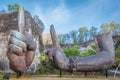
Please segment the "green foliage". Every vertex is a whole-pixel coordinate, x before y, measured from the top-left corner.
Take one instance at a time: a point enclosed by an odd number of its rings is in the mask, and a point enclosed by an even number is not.
[[[44,24],[40,19],[38,15],[35,15],[33,18],[42,30],[43,32],[45,28]]]
[[[7,79],[3,79],[3,74],[0,74],[0,80],[9,80]]]
[[[60,40],[62,39],[59,39],[64,45],[67,40],[69,44],[72,43],[73,43],[73,44],[86,42],[90,40],[93,40],[94,36],[98,35],[99,34],[106,34],[111,33],[109,34],[115,35],[120,32],[120,24],[117,23],[113,21],[109,23],[106,23],[102,24],[99,30],[99,32],[97,28],[93,26],[89,28],[87,26],[81,27],[80,26],[79,30],[73,30],[68,33],[67,33],[70,37],[68,40],[66,35],[65,37],[63,33],[61,36],[61,37],[64,36],[64,39]]]
[[[79,31],[79,36],[78,36],[80,44],[82,42],[86,42],[88,39],[87,40],[88,36],[89,31],[88,33],[88,28],[89,27],[86,26],[79,28],[79,29],[78,33]]]
[[[117,67],[120,63],[120,57],[115,57],[114,66]]]
[[[42,63],[42,65],[40,69],[35,72],[35,74],[58,74],[59,72],[52,64],[49,60],[45,60],[47,61],[41,61]]]
[[[120,32],[120,27],[119,29],[120,25],[119,24],[113,21],[109,23],[105,23],[101,25],[101,33],[104,34],[108,34],[109,33],[113,35],[114,33],[114,35],[119,32]]]
[[[46,60],[43,61],[45,64],[41,66],[41,68],[34,74],[59,74],[59,70],[58,70],[55,68],[54,67],[51,63],[52,62],[48,62],[50,61],[48,60],[46,55],[45,55],[45,51],[43,51],[43,55],[45,56],[46,56]],[[78,49],[79,49],[79,46],[74,45],[73,47],[69,47],[63,48],[64,52],[65,52],[66,56],[70,58],[71,57],[77,56],[80,57],[80,53]],[[91,55],[95,54],[95,50],[96,46],[94,44],[90,46],[92,47],[87,51],[83,53],[82,57],[90,56]]]
[[[94,55],[96,52],[96,45],[94,44],[92,44],[89,49],[85,51],[80,53],[81,55],[81,57],[86,57],[92,55]]]
[[[69,44],[70,42],[70,35],[68,34],[58,34],[58,37],[60,45],[64,46],[62,45],[66,44]]]
[[[115,51],[115,65],[117,68],[118,64],[120,64],[120,48],[117,48]]]
[[[120,48],[120,40],[116,42],[115,45],[115,49],[116,49]]]
[[[41,56],[40,60],[42,61],[46,61],[47,59],[46,50],[43,50],[41,54]]]
[[[92,26],[90,29],[86,26],[79,28],[79,30],[73,30],[66,34],[59,34],[58,37],[60,43],[67,44],[72,44],[70,43],[75,44],[86,42],[90,40],[93,40],[93,37],[98,34],[98,30],[97,32],[98,29],[96,27]]]
[[[72,57],[77,56],[81,57],[79,56],[84,57],[86,57],[92,55],[94,55],[96,52],[96,45],[94,44],[90,46],[90,50],[89,48],[88,50],[81,53],[80,53],[78,49],[79,49],[79,47],[75,45],[74,46],[69,48],[70,47],[63,48],[65,53],[67,57]]]
[[[93,55],[97,52],[95,50],[91,48],[92,49],[90,49],[87,51],[80,53],[82,54],[81,57],[87,57],[88,56]]]
[[[40,59],[42,64],[41,68],[34,73],[37,74],[51,74],[58,73],[58,70],[55,68],[54,67],[50,61],[49,60],[46,54],[46,50],[43,50],[42,52],[41,59]]]
[[[39,73],[44,74],[45,73],[49,73],[50,72],[51,73],[54,69],[54,68],[51,64],[51,62],[47,61],[46,60],[46,65],[42,65],[39,71]]]
[[[116,57],[120,58],[120,48],[117,48],[115,51],[115,57]]]
[[[14,5],[9,4],[8,7],[9,14],[10,13],[15,12],[19,10],[19,6],[21,5],[17,4],[12,4]]]
[[[90,35],[89,40],[93,40],[94,36],[97,35],[98,35],[97,28],[93,26],[90,28],[89,34],[90,32]]]
[[[93,43],[90,47],[94,50],[96,50],[96,45],[94,44]]]
[[[74,30],[73,30],[69,32],[69,34],[71,38],[73,44],[76,44],[78,40],[77,34],[78,32]]]
[[[65,53],[67,57],[80,56],[80,52],[78,50],[78,46],[74,45],[75,46],[68,48],[70,47],[62,48],[64,49],[64,53]]]
[[[5,79],[1,78],[0,80],[8,80],[10,79]]]
[[[120,63],[120,41],[118,41],[115,45],[115,61],[114,66],[117,67]]]
[[[0,76],[0,80],[2,80],[3,75],[1,73]]]

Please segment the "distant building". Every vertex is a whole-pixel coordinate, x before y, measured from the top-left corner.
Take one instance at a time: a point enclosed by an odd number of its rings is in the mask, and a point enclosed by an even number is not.
[[[42,34],[43,42],[44,45],[52,45],[52,41],[50,33],[45,33],[47,34]]]

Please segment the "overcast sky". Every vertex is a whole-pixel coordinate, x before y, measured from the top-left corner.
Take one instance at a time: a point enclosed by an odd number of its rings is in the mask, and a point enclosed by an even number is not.
[[[87,26],[89,27],[94,26],[99,28],[103,23],[107,22],[116,21],[118,23],[120,23],[120,0],[0,0],[0,9],[7,9],[7,5],[10,4],[14,4],[16,3],[21,5],[24,6],[25,9],[30,12],[32,16],[37,15],[38,15],[43,22],[45,26],[45,30],[44,33],[49,33],[49,29],[51,24],[53,24],[54,25],[57,32],[58,33],[67,33],[72,30],[76,30],[80,28],[80,27]]]

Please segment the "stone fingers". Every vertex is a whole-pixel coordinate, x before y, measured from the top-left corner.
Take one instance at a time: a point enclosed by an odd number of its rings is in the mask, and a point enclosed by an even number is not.
[[[26,43],[12,36],[9,40],[9,44],[13,44],[23,49],[23,52],[26,52],[26,47],[27,47]]]
[[[32,51],[27,51],[26,53],[26,57],[25,55],[26,59],[25,57],[26,65],[29,67],[32,62],[34,58],[35,53],[34,55],[34,53],[36,52]]]
[[[13,44],[10,44],[8,48],[9,53],[13,53],[17,55],[17,56],[21,56],[24,55],[23,52],[22,48],[17,46]]]
[[[25,36],[19,32],[15,30],[11,30],[10,32],[11,36],[13,36],[18,39],[24,42],[26,42],[26,40],[27,40]]]
[[[36,42],[35,42],[32,34],[26,33],[25,34],[25,35],[27,39],[26,43],[27,45],[28,50],[32,51],[36,51],[35,50],[37,46]]]
[[[30,39],[27,43],[27,46],[29,50],[35,51],[35,50],[37,46],[35,41],[31,40]]]

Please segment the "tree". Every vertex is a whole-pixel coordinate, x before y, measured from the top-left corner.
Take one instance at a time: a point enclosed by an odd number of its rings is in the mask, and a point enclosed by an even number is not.
[[[56,35],[58,36],[59,44],[62,45],[64,44],[63,35],[61,32],[60,34]]]
[[[33,18],[42,30],[43,32],[45,28],[44,24],[40,19],[38,15],[35,15]]]
[[[89,39],[88,38],[89,31],[87,26],[86,26],[79,28],[79,33],[78,38],[79,36],[79,41],[80,43],[85,42]]]
[[[77,38],[78,32],[74,30],[73,30],[69,32],[71,40],[72,40],[73,44],[76,44],[78,40],[78,36]]]
[[[79,47],[75,45],[71,47],[68,47],[64,48],[66,47],[63,48],[64,52],[65,53],[67,57],[72,58],[70,57],[80,56],[80,53],[78,49]]]
[[[101,29],[101,33],[104,34],[108,34],[108,33],[114,36],[114,35],[118,35],[120,32],[120,24],[117,23],[113,21],[114,22],[106,23],[102,24]],[[118,66],[120,59],[120,40],[116,40],[118,41],[115,41],[114,48],[115,46],[115,52],[114,50],[115,54],[115,62],[114,60],[115,64],[114,65],[115,67]]]
[[[63,36],[65,39],[65,44],[67,44],[71,43],[70,36],[68,33],[64,34]]]
[[[63,33],[59,34],[58,35],[59,42],[62,46],[62,44],[68,44],[72,41],[70,41],[70,36],[67,32],[67,34],[61,34]]]
[[[104,34],[108,34],[110,30],[110,26],[109,23],[105,23],[101,25],[101,33]]]
[[[14,5],[9,4],[8,7],[9,14],[10,13],[15,12],[19,10],[19,6],[21,5],[17,4],[12,4]]]
[[[61,33],[57,35],[58,37],[59,43],[60,45],[64,45],[65,43],[65,39],[63,38],[66,38],[62,35],[65,35]]]
[[[111,30],[110,31],[111,34],[115,35],[120,32],[120,24],[117,23],[113,21],[113,22],[110,23]]]
[[[89,40],[93,40],[93,37],[96,35],[98,35],[97,30],[97,28],[93,26],[90,28],[89,34],[90,32],[90,36]]]
[[[87,26],[85,26],[84,28],[83,26],[84,34],[84,42],[87,42],[88,40],[89,35],[89,31]]]
[[[117,23],[113,21],[114,22],[109,23],[105,23],[101,25],[101,32],[102,34],[106,34],[110,33],[110,34],[114,35],[120,32],[120,25]]]

